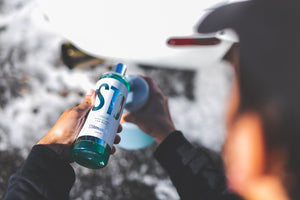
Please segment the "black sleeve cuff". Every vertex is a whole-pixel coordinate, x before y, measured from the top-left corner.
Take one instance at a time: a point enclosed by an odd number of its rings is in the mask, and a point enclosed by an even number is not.
[[[69,192],[75,180],[75,174],[73,168],[66,161],[62,159],[53,151],[47,147],[43,145],[35,145],[32,149],[25,163],[20,172],[21,177],[25,179],[43,196],[47,197],[47,199],[69,199]]]
[[[188,144],[190,143],[186,140],[181,131],[174,131],[159,145],[154,153],[154,157],[158,160],[164,160],[165,156],[169,156],[172,151],[183,144]]]
[[[160,144],[154,153],[154,156],[157,160],[162,166],[164,168],[170,173],[172,174],[172,172],[174,169],[174,163],[182,163],[182,157],[178,152],[177,150],[183,148],[187,150],[187,151],[195,149],[193,147],[186,139],[183,135],[181,131],[174,131]]]

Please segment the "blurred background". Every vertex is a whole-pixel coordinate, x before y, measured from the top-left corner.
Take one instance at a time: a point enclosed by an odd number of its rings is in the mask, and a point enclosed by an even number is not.
[[[113,65],[119,62],[123,62],[128,66],[127,74],[145,74],[151,76],[169,99],[170,110],[175,124],[195,146],[203,145],[215,151],[220,152],[225,133],[224,118],[225,105],[232,76],[232,72],[229,66],[214,57],[214,47],[205,48],[199,47],[168,55],[167,59],[156,59],[152,57],[146,61],[97,55],[88,55],[68,38],[53,28],[49,21],[49,17],[43,13],[35,0],[0,0],[0,169],[0,198],[4,196],[9,176],[20,168],[31,148],[54,124],[63,111],[81,102],[87,90],[93,87],[101,74],[111,69]],[[71,199],[78,199],[91,200],[96,199],[133,200],[137,199],[154,200],[167,200],[179,198],[166,173],[154,159],[152,155],[156,147],[155,143],[145,149],[130,151],[117,148],[116,154],[111,157],[107,167],[100,170],[90,170],[73,163],[77,178],[71,193]],[[186,56],[188,51],[194,56]],[[193,27],[189,27],[191,32]]]

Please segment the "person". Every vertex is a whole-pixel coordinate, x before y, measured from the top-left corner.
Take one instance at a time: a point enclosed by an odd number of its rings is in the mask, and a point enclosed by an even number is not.
[[[196,149],[185,138],[182,133],[176,129],[170,115],[166,98],[150,77],[144,77],[150,87],[150,97],[145,107],[138,111],[124,116],[125,121],[134,122],[144,131],[154,137],[159,145],[154,155],[160,163],[167,171],[179,194],[182,199],[241,199],[227,190],[226,179],[230,189],[246,199],[296,200],[300,198],[299,189],[300,172],[299,167],[299,126],[298,120],[300,116],[299,97],[299,89],[300,62],[298,54],[300,46],[297,37],[300,31],[298,25],[300,3],[295,0],[253,0],[235,3],[219,7],[209,14],[198,26],[198,31],[202,33],[214,32],[227,28],[231,28],[236,31],[240,39],[239,44],[232,47],[226,57],[230,57],[235,70],[236,76],[228,102],[227,123],[227,132],[223,152],[226,176],[223,172],[219,158],[204,148]],[[74,118],[70,112],[65,116],[67,121],[58,122],[31,152],[21,171],[11,178],[7,194],[5,199],[19,199],[11,197],[16,193],[22,194],[24,200],[27,195],[36,195],[34,199],[66,199],[74,177],[69,166],[66,161],[62,162],[66,150],[59,148],[57,152],[50,147],[70,146],[76,134],[68,131],[72,129],[64,129],[65,125],[70,123],[79,127],[84,117],[85,112],[77,113]],[[40,164],[47,155],[49,166]],[[51,175],[49,180],[39,178],[47,176],[47,173]],[[22,185],[20,181],[28,178],[26,184]],[[32,166],[39,166],[38,170],[32,171]],[[51,171],[53,164],[55,171]]]
[[[205,18],[198,27],[198,32],[207,33],[230,28],[237,32],[240,42],[227,56],[233,56],[232,62],[236,76],[229,100],[227,115],[227,132],[223,149],[223,155],[228,185],[230,189],[246,199],[261,199],[292,200],[299,199],[300,164],[299,157],[300,128],[298,121],[300,117],[299,92],[300,60],[298,54],[300,46],[300,41],[296,39],[300,32],[300,28],[298,25],[300,2],[293,0],[284,1],[276,0],[253,0],[229,4],[216,9]],[[125,120],[136,123],[141,128],[156,138],[158,142],[163,141],[161,145],[168,145],[165,156],[162,162],[164,167],[169,173],[172,180],[180,194],[184,185],[180,181],[184,180],[187,168],[183,168],[181,163],[192,155],[192,153],[183,154],[181,144],[186,143],[183,138],[176,142],[174,138],[179,137],[175,132],[170,134],[170,130],[175,129],[168,114],[163,117],[150,112],[155,108],[144,108],[143,113],[139,112],[125,116]],[[192,171],[195,167],[198,156],[186,162]],[[167,132],[161,133],[152,127],[164,127],[165,124]],[[163,118],[167,121],[162,125],[158,124]],[[198,199],[187,197],[181,194],[182,199]],[[167,110],[167,105],[165,101],[163,110]],[[178,158],[175,162],[171,162],[174,157]],[[157,116],[158,121],[151,121]],[[219,195],[219,199],[226,198]],[[202,190],[199,185],[198,190]]]
[[[227,28],[231,28],[238,33],[240,40],[239,44],[227,56],[234,56],[231,60],[236,76],[229,100],[227,115],[227,132],[223,152],[223,156],[228,184],[229,188],[245,199],[261,199],[292,200],[299,199],[300,163],[298,154],[300,150],[299,144],[300,140],[300,129],[298,121],[300,117],[299,92],[300,60],[298,54],[300,50],[300,41],[296,39],[300,32],[300,28],[298,25],[300,2],[293,0],[284,1],[276,0],[254,0],[229,4],[216,9],[205,18],[198,27],[198,31],[202,33],[209,33]],[[158,109],[151,108],[150,103],[142,111],[124,116],[125,121],[134,122],[142,129],[154,137],[161,144],[158,148],[166,147],[162,153],[163,157],[160,161],[162,165],[168,172],[182,199],[201,199],[197,194],[202,188],[200,183],[191,192],[196,196],[184,194],[187,170],[195,170],[201,162],[197,162],[199,156],[193,158],[192,148],[182,147],[191,144],[182,137],[182,134],[176,132],[168,113],[166,98],[157,92],[156,96],[161,96],[161,112],[156,115]],[[211,195],[202,199],[226,199],[226,196],[215,194],[215,196]],[[188,167],[182,168],[184,162]],[[214,188],[215,193],[221,192]],[[208,181],[215,180],[209,177]],[[212,172],[215,176],[217,172]]]

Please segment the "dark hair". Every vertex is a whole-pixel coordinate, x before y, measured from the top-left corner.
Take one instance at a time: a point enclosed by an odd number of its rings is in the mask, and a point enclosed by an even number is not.
[[[259,30],[254,30],[252,38],[241,40],[240,45],[240,70],[239,74],[240,92],[240,98],[239,113],[250,112],[254,112],[258,113],[263,122],[265,144],[268,153],[278,150],[283,150],[286,156],[285,170],[286,174],[291,176],[286,176],[283,181],[289,194],[291,199],[300,199],[300,194],[299,185],[300,179],[300,80],[300,41],[290,37],[295,34],[289,31],[295,31],[293,27],[287,27],[283,30],[275,30],[271,23],[269,38],[264,35],[259,35]],[[256,44],[256,51],[253,47]],[[249,49],[249,45],[253,46]]]

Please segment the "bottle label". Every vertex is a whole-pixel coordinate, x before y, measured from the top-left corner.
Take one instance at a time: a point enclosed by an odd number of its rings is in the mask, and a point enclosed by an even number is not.
[[[96,88],[96,93],[97,93],[94,107],[90,111],[87,118],[85,123],[78,136],[78,137],[85,136],[93,136],[101,139],[105,141],[112,149],[112,147],[122,113],[128,92],[124,84],[117,80],[113,78],[103,78],[97,81]]]

